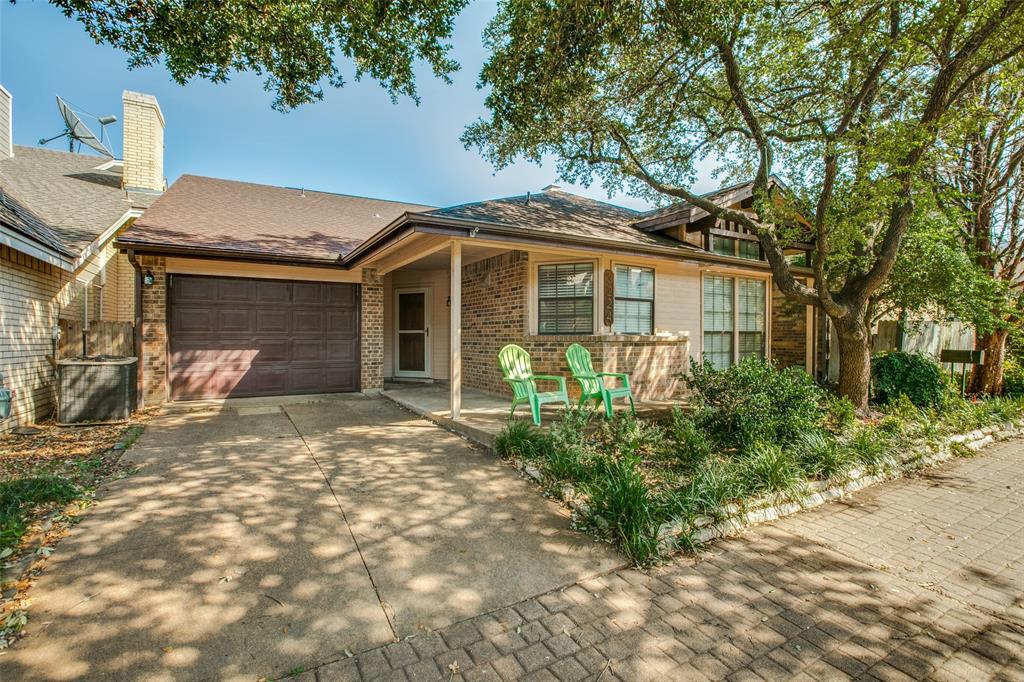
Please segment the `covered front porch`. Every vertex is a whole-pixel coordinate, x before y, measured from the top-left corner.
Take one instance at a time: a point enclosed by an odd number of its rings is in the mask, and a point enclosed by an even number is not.
[[[431,421],[463,435],[473,441],[492,448],[495,437],[508,422],[511,399],[474,389],[462,389],[461,408],[457,417],[452,417],[450,392],[448,386],[440,384],[419,384],[386,382],[383,394],[403,407]],[[637,417],[665,418],[680,401],[663,400],[643,400],[636,403]],[[546,426],[559,417],[562,405],[542,405],[542,424]],[[519,406],[514,418],[529,420],[531,415],[527,406]],[[616,405],[616,413],[629,409],[622,405]]]

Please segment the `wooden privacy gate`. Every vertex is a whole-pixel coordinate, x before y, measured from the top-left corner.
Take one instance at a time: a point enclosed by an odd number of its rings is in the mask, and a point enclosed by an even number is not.
[[[94,356],[101,355],[134,357],[134,325],[130,322],[102,321],[90,321],[88,330],[84,330],[82,321],[59,319],[61,335],[57,350],[57,358],[61,359],[83,355]]]

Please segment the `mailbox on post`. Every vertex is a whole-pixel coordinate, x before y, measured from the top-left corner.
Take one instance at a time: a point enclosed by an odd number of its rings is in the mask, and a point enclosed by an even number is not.
[[[968,350],[942,349],[940,356],[940,361],[944,363],[949,363],[950,367],[951,377],[955,377],[955,372],[954,365],[961,364],[961,391],[962,395],[966,393],[966,365],[979,365],[984,363],[984,350]]]

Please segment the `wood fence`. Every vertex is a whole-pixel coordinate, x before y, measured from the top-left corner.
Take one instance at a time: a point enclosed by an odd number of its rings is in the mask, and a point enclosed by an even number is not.
[[[59,323],[61,335],[58,347],[58,359],[84,355],[92,356],[103,355],[134,357],[134,325],[130,322],[100,321],[90,321],[88,330],[84,330],[84,339],[82,321],[61,319]]]

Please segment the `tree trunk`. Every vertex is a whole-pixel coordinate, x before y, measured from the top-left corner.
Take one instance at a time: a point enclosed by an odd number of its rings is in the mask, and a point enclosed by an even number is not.
[[[997,330],[987,334],[979,335],[976,341],[976,348],[985,351],[984,364],[975,366],[972,377],[970,388],[971,393],[982,393],[994,396],[1002,394],[1003,386],[1003,375],[1007,338],[1008,334],[1006,330]]]
[[[867,411],[868,405],[870,378],[870,335],[867,327],[862,321],[834,320],[838,337],[839,355],[839,368],[838,393],[850,400],[858,411],[863,414]]]

